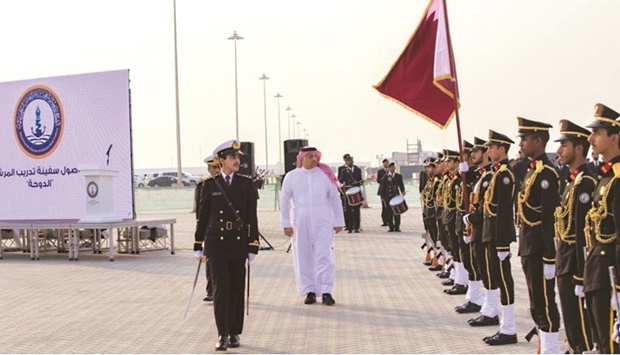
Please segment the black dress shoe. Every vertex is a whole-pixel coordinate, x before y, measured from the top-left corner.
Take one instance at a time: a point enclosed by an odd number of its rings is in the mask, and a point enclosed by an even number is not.
[[[357,229],[353,231],[356,233],[360,233],[359,229]]]
[[[445,286],[453,286],[454,284],[454,280],[453,280],[449,278],[446,280],[441,282],[442,285]]]
[[[209,294],[208,293],[204,299],[202,300],[208,302],[215,300],[214,299],[213,295]]]
[[[398,228],[397,228],[393,231],[396,232],[400,232],[402,231]]]
[[[466,302],[466,303],[460,306],[455,307],[455,311],[462,314],[467,313],[475,313],[480,311],[481,310],[481,306],[476,304],[469,301]]]
[[[499,325],[499,318],[498,316],[492,317],[488,317],[484,315],[480,315],[479,317],[468,320],[469,325],[472,326],[492,326]]]
[[[335,304],[335,301],[331,295],[332,294],[326,293],[322,295],[322,302],[323,304],[331,306]]]
[[[313,292],[309,292],[306,297],[304,301],[304,304],[311,304],[316,303],[316,294]]]
[[[229,347],[232,348],[236,348],[240,346],[240,340],[239,335],[233,334],[235,335],[230,335],[229,342]]]
[[[229,340],[228,336],[222,336],[220,335],[216,344],[215,345],[215,350],[218,351],[226,351],[228,348],[229,344]]]
[[[390,232],[394,232],[394,229],[391,228],[387,231]]]
[[[446,294],[451,295],[462,295],[467,293],[467,291],[468,287],[463,285],[456,284],[450,289],[444,291]]]
[[[389,225],[385,223],[381,225],[382,227],[387,226]]]
[[[348,233],[352,233],[352,230],[348,230]]]
[[[432,262],[430,261],[425,261],[424,260],[423,265],[428,266],[432,265]]]
[[[440,264],[433,266],[432,266],[427,269],[430,271],[441,271],[442,267],[442,265],[438,265]]]
[[[499,333],[487,339],[485,342],[490,345],[502,345],[513,344],[517,343],[517,338],[516,334],[511,335],[501,334],[503,333]]]
[[[499,334],[500,332],[501,331],[497,331],[497,332],[490,336],[485,336],[482,340],[485,342],[489,339]]]
[[[437,275],[439,278],[444,279],[448,279],[450,275],[450,272],[446,271],[443,272]]]

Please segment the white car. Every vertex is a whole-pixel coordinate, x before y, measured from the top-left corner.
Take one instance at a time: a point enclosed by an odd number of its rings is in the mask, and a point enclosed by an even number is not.
[[[177,177],[178,173],[177,171],[166,171],[162,172],[158,172],[149,174],[148,175],[144,182],[144,186],[148,186],[148,181],[153,178],[155,178],[161,176],[168,176]],[[186,172],[182,172],[182,180],[187,184],[192,187],[194,187],[197,185],[198,179],[190,174]]]

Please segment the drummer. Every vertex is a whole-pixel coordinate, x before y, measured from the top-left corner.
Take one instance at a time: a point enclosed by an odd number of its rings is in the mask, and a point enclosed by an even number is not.
[[[383,203],[390,206],[390,201],[395,197],[401,195],[405,195],[404,185],[402,175],[396,172],[396,168],[394,162],[391,162],[388,168],[388,172],[383,178],[380,191],[381,198]],[[401,222],[400,214],[394,214],[391,205],[387,212],[387,219],[389,228],[388,232],[401,232],[400,227],[400,220]]]
[[[357,166],[353,164],[353,157],[349,154],[345,154],[344,158],[345,162],[345,166],[338,169],[338,179],[345,194],[347,190],[353,187],[360,187],[363,183],[361,169]],[[356,203],[352,206],[347,199],[344,210],[346,229],[349,233],[360,233],[360,213],[361,203]]]

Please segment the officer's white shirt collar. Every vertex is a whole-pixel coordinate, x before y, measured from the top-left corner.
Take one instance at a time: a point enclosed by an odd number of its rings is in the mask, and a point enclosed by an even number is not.
[[[230,184],[232,184],[233,179],[234,175],[234,172],[227,176],[231,176],[230,177]],[[225,181],[226,181],[226,177],[227,175],[222,171],[220,173],[222,177],[224,180]]]

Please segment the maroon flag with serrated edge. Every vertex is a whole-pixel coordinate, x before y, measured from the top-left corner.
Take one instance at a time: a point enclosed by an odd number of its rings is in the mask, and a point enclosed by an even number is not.
[[[438,126],[446,129],[454,116],[456,110],[455,95],[458,103],[458,88],[453,76],[451,53],[452,49],[448,30],[444,4],[444,0],[431,0],[428,5],[420,23],[410,39],[406,47],[385,78],[378,84],[374,86],[382,95],[397,102]]]

